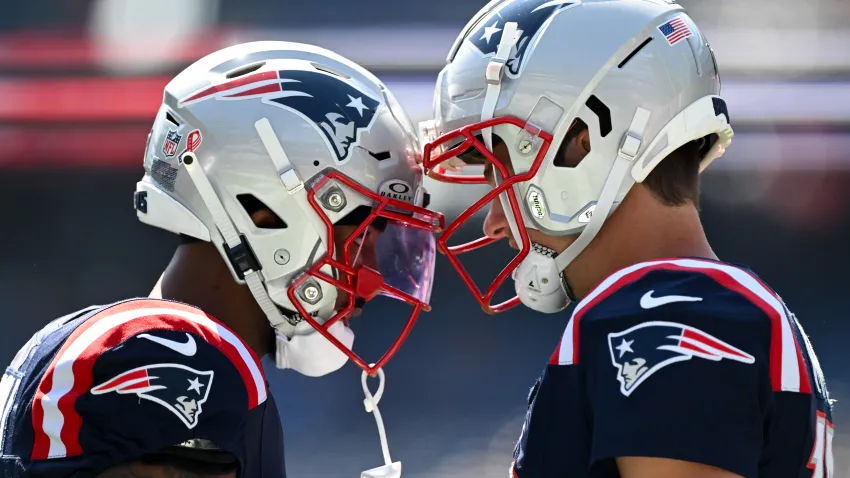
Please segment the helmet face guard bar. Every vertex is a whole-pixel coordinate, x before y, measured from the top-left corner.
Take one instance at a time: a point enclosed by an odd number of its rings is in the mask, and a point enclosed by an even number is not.
[[[438,250],[446,255],[484,311],[491,314],[502,312],[519,304],[521,299],[517,296],[498,304],[491,304],[494,295],[504,282],[526,257],[531,249],[531,245],[514,187],[518,183],[528,181],[536,175],[549,149],[553,139],[551,134],[515,117],[498,117],[466,126],[444,134],[435,140],[425,144],[423,154],[423,166],[430,177],[443,182],[459,184],[487,184],[487,179],[482,175],[457,175],[444,173],[441,164],[464,153],[471,147],[478,151],[492,166],[503,180],[499,184],[460,214],[446,229],[437,242]],[[470,242],[454,246],[448,246],[448,239],[477,212],[490,202],[498,199],[503,193],[517,224],[522,246],[517,255],[501,271],[486,290],[482,293],[462,264],[457,256],[486,246],[496,242],[497,238],[483,237]],[[537,154],[529,170],[521,174],[509,174],[508,169],[477,136],[475,132],[497,125],[512,125],[523,130],[534,140],[540,142]],[[460,138],[461,142],[452,147],[445,147],[447,143]]]
[[[441,232],[444,226],[444,218],[442,214],[380,195],[364,187],[338,171],[331,171],[319,180],[307,193],[307,200],[326,226],[328,249],[324,256],[296,279],[288,289],[287,296],[303,319],[344,353],[356,364],[370,375],[374,376],[396,352],[409,334],[420,312],[430,310],[427,300],[428,293],[418,298],[389,284],[379,271],[366,266],[353,264],[350,253],[359,247],[355,242],[376,219],[382,218],[404,226],[413,230],[430,234]],[[371,365],[327,331],[330,326],[349,315],[355,308],[356,299],[371,300],[380,293],[412,305],[413,309],[399,335],[380,359]],[[341,259],[335,259],[335,242],[334,225],[318,203],[315,196],[320,189],[331,180],[336,180],[377,203],[367,217],[343,243]],[[345,306],[324,323],[320,324],[306,310],[296,293],[299,287],[311,277],[326,282],[348,296]],[[320,270],[325,266],[329,266],[337,270],[341,278],[337,279]],[[403,214],[390,209],[409,211],[410,215]],[[425,286],[430,288],[430,282]]]

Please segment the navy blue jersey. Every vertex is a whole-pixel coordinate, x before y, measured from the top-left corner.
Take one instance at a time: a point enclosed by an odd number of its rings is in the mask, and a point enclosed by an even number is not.
[[[637,264],[611,275],[576,306],[563,336],[544,373],[531,390],[526,419],[514,455],[512,473],[515,478],[618,478],[615,457],[629,456],[669,458],[715,466],[749,478],[821,478],[833,476],[831,406],[818,361],[802,329],[780,298],[749,271],[723,263],[703,260],[677,259]]]
[[[94,476],[110,467],[190,440],[205,439],[239,459],[242,478],[278,478],[284,475],[282,434],[277,410],[269,395],[260,362],[250,348],[224,325],[193,306],[157,299],[135,299],[103,307],[93,307],[55,320],[33,336],[18,353],[0,381],[0,477],[9,478],[24,476],[39,478]]]

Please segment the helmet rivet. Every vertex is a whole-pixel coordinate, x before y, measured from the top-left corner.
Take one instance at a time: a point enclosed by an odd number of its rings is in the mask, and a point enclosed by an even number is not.
[[[548,279],[544,277],[544,278],[541,279],[541,283],[545,285],[546,284],[548,284]]]
[[[335,212],[341,212],[346,206],[347,202],[344,193],[339,187],[334,186],[322,195],[321,200],[325,208]]]
[[[533,147],[532,143],[528,140],[522,140],[519,144],[519,151],[523,154],[528,154],[532,152]]]
[[[315,279],[311,278],[297,289],[297,293],[301,299],[311,305],[315,305],[322,300],[323,296],[321,289],[318,283]]]
[[[309,285],[303,290],[305,299],[311,302],[316,301],[319,296],[319,289],[314,285]]]
[[[281,265],[284,265],[288,263],[290,259],[290,253],[285,249],[278,249],[274,254],[274,258],[275,262]]]

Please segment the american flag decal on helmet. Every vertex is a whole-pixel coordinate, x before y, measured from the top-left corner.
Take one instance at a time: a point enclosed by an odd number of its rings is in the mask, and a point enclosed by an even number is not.
[[[681,17],[677,17],[666,22],[658,27],[659,30],[665,37],[670,46],[672,46],[689,37],[693,36],[693,32],[691,30],[685,23]]]

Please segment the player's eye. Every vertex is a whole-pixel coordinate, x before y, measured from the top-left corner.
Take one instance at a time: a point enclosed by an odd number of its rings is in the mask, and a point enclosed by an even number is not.
[[[483,174],[487,181],[491,186],[495,186],[492,163],[486,161]]]

